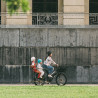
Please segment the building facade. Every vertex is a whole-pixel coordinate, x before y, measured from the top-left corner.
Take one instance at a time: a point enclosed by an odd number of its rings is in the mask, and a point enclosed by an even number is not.
[[[20,8],[19,13],[18,15],[15,14],[11,16],[7,13],[7,4],[2,0],[1,1],[1,18],[0,18],[2,26],[3,25],[7,25],[11,24],[18,25],[94,25],[98,24],[98,17],[97,13],[98,13],[97,7],[98,5],[98,1],[94,0],[41,0],[43,1],[37,0],[29,0],[30,7],[30,11],[26,14],[24,14],[21,10]]]
[[[31,61],[30,59],[33,55],[37,59],[41,58],[44,62],[44,60],[47,55],[47,51],[52,51],[53,55],[53,60],[60,66],[62,66],[66,68],[66,72],[65,73],[67,77],[68,83],[98,83],[98,26],[94,26],[98,24],[98,1],[96,0],[29,0],[30,7],[30,11],[25,14],[19,8],[19,14],[13,14],[11,17],[8,13],[7,8],[7,4],[2,0],[0,0],[1,10],[0,8],[1,13],[0,20],[1,25],[0,28],[0,83],[32,83],[32,71],[30,68]],[[44,26],[39,26],[42,25]],[[53,26],[48,26],[51,25]]]

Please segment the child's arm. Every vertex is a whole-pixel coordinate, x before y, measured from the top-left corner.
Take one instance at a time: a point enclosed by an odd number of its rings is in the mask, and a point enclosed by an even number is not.
[[[51,57],[51,60],[52,64],[56,65],[56,64],[52,59]]]
[[[31,68],[35,66],[33,65],[31,65]]]
[[[35,66],[37,66],[37,63],[35,63]]]
[[[43,69],[41,65],[37,65],[37,69]]]
[[[34,63],[32,63],[31,68],[34,67]]]

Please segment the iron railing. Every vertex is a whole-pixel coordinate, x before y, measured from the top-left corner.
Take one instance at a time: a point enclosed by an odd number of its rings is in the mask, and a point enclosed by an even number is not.
[[[58,25],[58,14],[56,13],[33,13],[32,16],[32,25]]]
[[[89,16],[89,24],[92,25],[98,25],[98,13],[90,13]]]
[[[17,25],[15,24],[20,25],[20,24],[23,25],[57,25],[57,26],[61,25],[65,26],[63,25],[98,25],[98,13],[34,13],[30,14],[32,13],[27,14],[21,13],[17,14],[13,14],[11,17],[8,13],[1,13],[0,16],[0,24],[3,25]]]

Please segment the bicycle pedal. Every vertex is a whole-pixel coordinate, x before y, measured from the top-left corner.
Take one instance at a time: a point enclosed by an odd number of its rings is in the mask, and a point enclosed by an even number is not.
[[[39,78],[39,80],[44,80],[41,78]]]
[[[50,82],[46,81],[45,82],[46,84],[50,84]]]
[[[35,81],[33,82],[37,82],[39,81]]]

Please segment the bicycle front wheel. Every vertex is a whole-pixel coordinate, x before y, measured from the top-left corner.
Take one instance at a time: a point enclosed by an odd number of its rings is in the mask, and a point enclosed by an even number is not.
[[[56,81],[57,85],[65,85],[67,83],[67,79],[65,75],[66,74],[61,73],[56,76]]]

